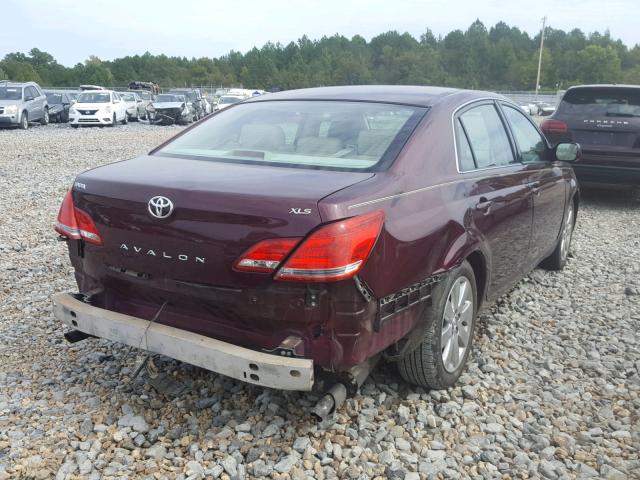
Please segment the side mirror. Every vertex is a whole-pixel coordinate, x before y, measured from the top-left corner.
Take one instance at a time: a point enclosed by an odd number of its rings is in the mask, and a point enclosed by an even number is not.
[[[559,143],[555,148],[555,153],[556,159],[560,161],[573,162],[578,161],[580,158],[582,153],[580,145],[576,143]]]
[[[25,97],[25,101],[33,101],[34,99],[34,97],[30,95],[28,95]]]

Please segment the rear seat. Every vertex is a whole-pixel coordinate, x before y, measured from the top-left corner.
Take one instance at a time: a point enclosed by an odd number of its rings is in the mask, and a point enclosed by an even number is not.
[[[246,124],[241,129],[239,140],[239,145],[241,148],[262,150],[275,151],[282,150],[285,143],[285,134],[281,127],[276,125],[262,124]]]
[[[333,137],[314,137],[310,136],[301,138],[297,141],[296,152],[301,154],[325,156],[332,155],[338,152],[342,149],[342,142],[340,139]]]
[[[378,157],[381,157],[385,152],[394,138],[394,132],[386,130],[361,130],[358,135],[357,144],[357,151],[358,155]]]

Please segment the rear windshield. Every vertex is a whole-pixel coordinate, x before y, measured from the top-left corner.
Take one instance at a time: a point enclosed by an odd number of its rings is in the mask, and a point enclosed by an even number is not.
[[[628,117],[640,117],[640,89],[618,87],[614,88],[580,88],[569,90],[564,96],[559,109],[561,113],[601,116]]]
[[[22,87],[0,87],[0,100],[22,100]]]
[[[173,141],[157,152],[162,155],[206,159],[216,161],[264,164],[284,166],[344,170],[376,170],[384,167],[394,159],[425,112],[424,108],[373,103],[328,101],[267,101],[251,103],[243,103],[216,115]]]

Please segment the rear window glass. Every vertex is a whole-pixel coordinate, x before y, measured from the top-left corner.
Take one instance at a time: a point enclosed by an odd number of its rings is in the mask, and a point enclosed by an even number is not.
[[[619,88],[578,88],[567,91],[559,107],[559,111],[563,113],[574,114],[588,114],[596,116],[601,116],[640,117],[640,89],[617,87]]]
[[[268,101],[240,104],[217,115],[181,136],[160,150],[158,154],[223,161],[314,168],[357,170],[370,170],[380,168],[395,157],[425,112],[424,108],[373,103],[326,101]]]

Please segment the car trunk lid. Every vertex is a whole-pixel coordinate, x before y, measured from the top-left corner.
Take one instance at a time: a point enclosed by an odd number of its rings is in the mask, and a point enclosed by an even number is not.
[[[242,287],[271,277],[261,275],[240,273],[233,270],[233,262],[252,245],[266,238],[302,237],[323,221],[316,203],[327,195],[371,177],[372,173],[346,172],[228,163],[204,160],[190,160],[153,155],[105,166],[83,173],[77,178],[74,188],[74,204],[92,217],[103,241],[104,246],[87,248],[87,256],[92,263],[142,279],[157,289],[176,281],[192,284],[231,287]],[[174,210],[167,218],[155,218],[149,208],[150,198],[163,196],[172,202]]]

